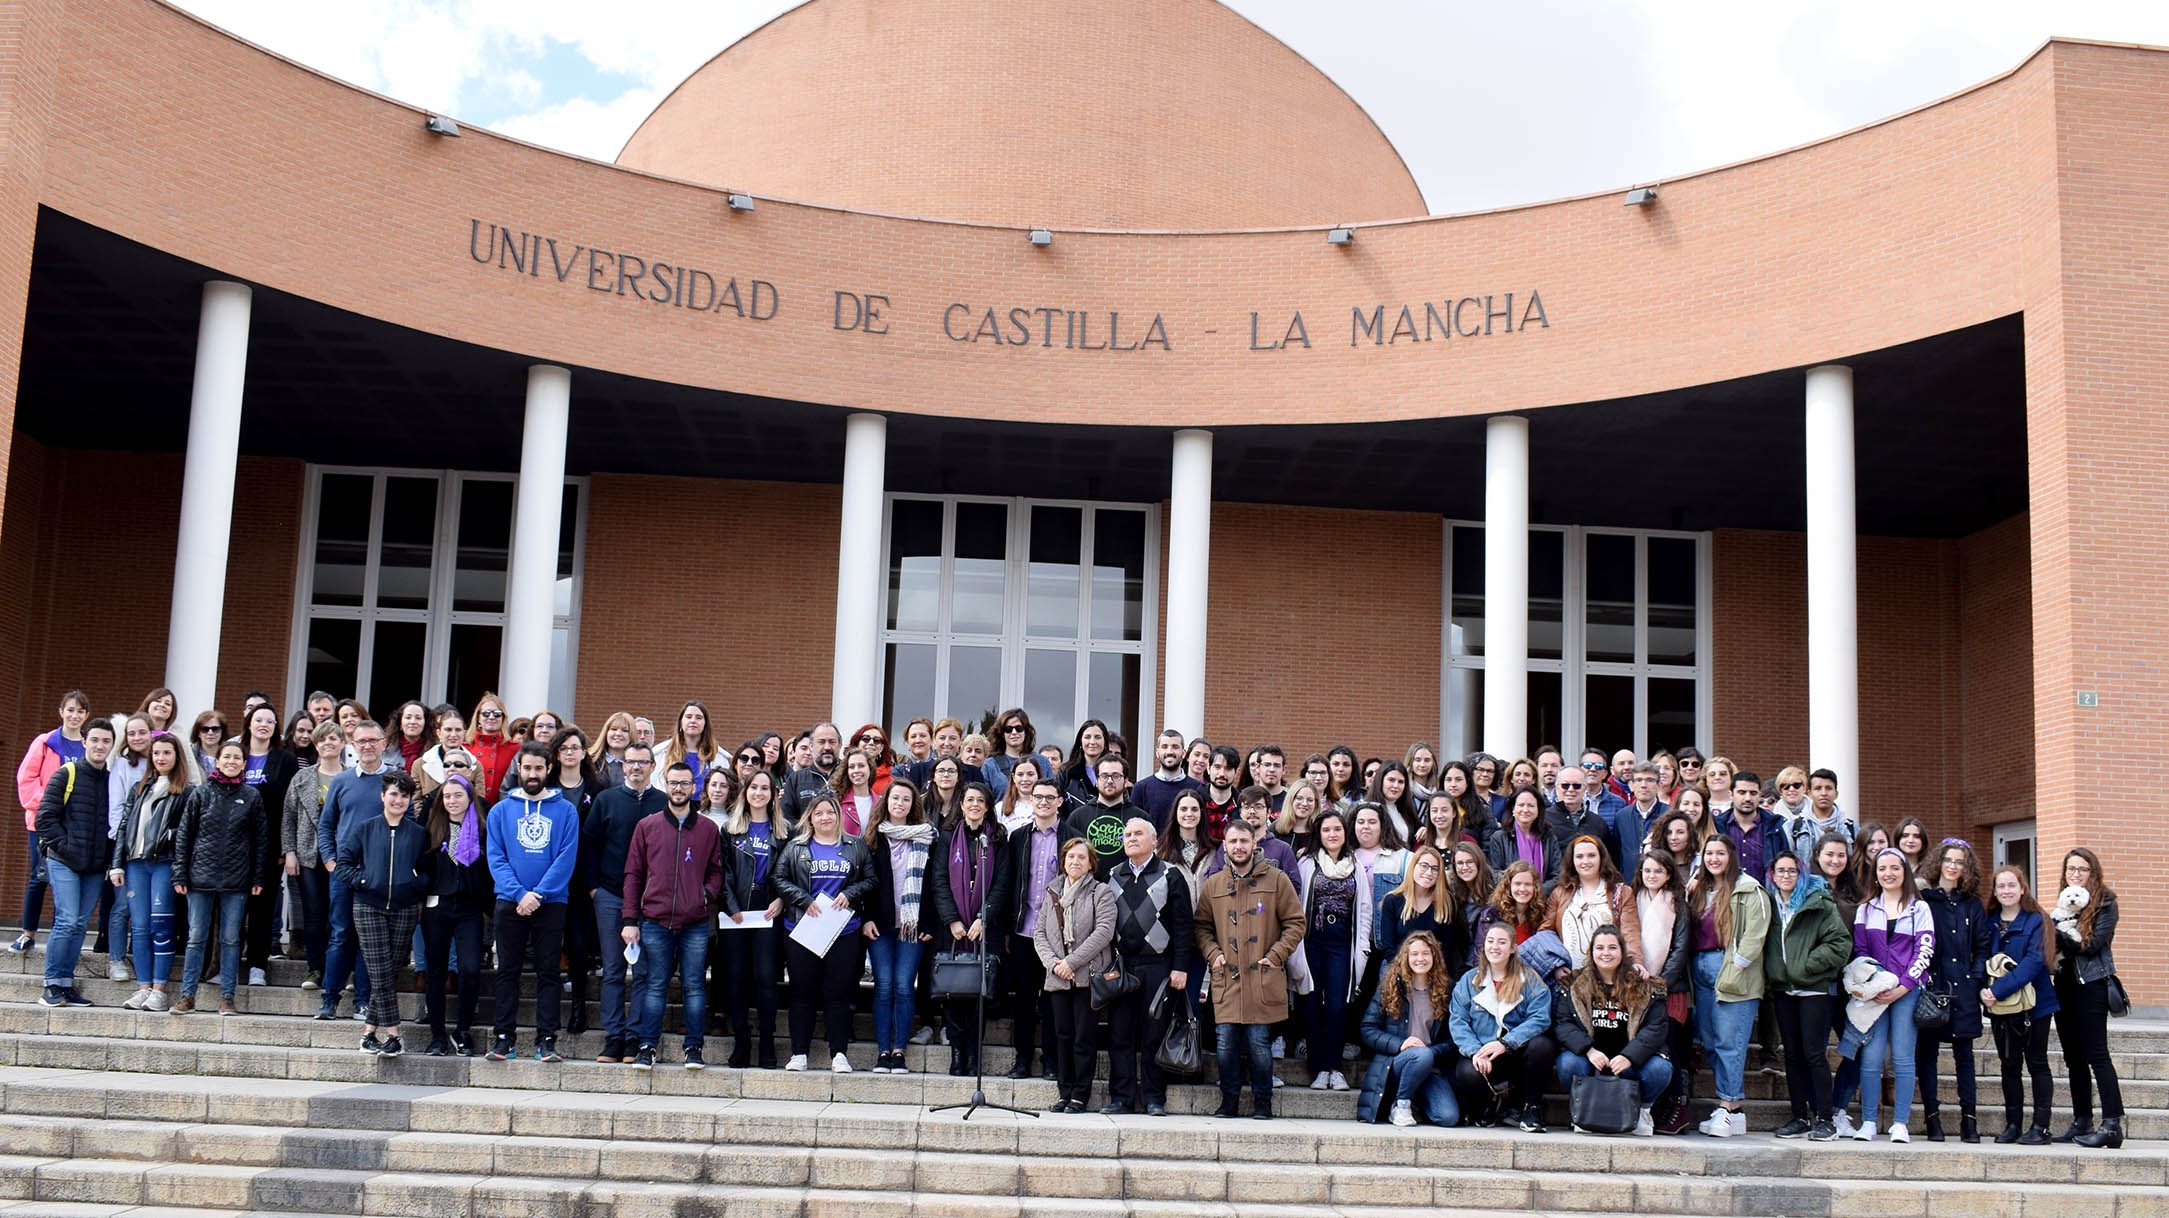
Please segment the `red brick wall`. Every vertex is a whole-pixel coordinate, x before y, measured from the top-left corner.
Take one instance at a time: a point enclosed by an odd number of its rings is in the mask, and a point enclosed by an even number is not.
[[[1362,754],[1399,757],[1413,739],[1437,740],[1440,724],[1438,645],[1441,629],[1441,525],[1436,515],[1215,503],[1212,515],[1212,577],[1209,590],[1206,736],[1239,744],[1279,743],[1297,767],[1306,753],[1346,743]]]
[[[655,719],[665,737],[683,700],[698,698],[705,703],[721,740],[732,747],[762,730],[791,733],[829,716],[835,604],[836,544],[840,521],[841,486],[680,478],[597,475],[591,477],[577,694],[581,721],[592,729],[620,708]]]

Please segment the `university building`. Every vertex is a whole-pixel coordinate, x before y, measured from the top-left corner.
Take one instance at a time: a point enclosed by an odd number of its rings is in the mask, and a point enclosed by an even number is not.
[[[308,688],[469,704],[484,688],[585,721],[703,698],[724,734],[1026,706],[1051,740],[1098,716],[1142,742],[1162,723],[1219,740],[1397,755],[1415,738],[1515,757],[1543,744],[1718,750],[1766,774],[1795,761],[1838,771],[1848,811],[1884,823],[1913,813],[2004,858],[2051,863],[2073,843],[2096,846],[2126,909],[2124,978],[2143,1002],[2169,1000],[2169,882],[2150,758],[2169,719],[2169,481],[2169,52],[2059,39],[1978,87],[1823,141],[1683,177],[1477,214],[1434,216],[1379,125],[1297,53],[1212,0],[810,1],[719,53],[658,106],[611,165],[533,147],[324,77],[153,0],[30,0],[0,12],[0,284],[0,403],[9,425],[0,520],[0,733],[17,755],[71,686],[114,711],[169,683],[187,715],[262,687],[291,708]],[[0,840],[0,880],[20,879],[23,841]]]

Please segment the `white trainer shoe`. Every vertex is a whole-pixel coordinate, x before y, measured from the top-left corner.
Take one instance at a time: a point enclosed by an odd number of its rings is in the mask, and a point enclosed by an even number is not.
[[[1397,1101],[1391,1109],[1390,1120],[1395,1127],[1412,1127],[1417,1123],[1412,1111],[1412,1105],[1406,1101]]]
[[[790,1057],[784,1068],[786,1071],[797,1072],[804,1072],[808,1067],[808,1056],[804,1054],[796,1054]]]
[[[853,1069],[846,1055],[842,1053],[837,1053],[832,1056],[830,1068],[833,1073],[840,1074],[849,1074]]]
[[[1909,1143],[1910,1135],[1908,1127],[1904,1124],[1898,1124],[1888,1129],[1888,1139],[1893,1143]]]
[[[1654,1127],[1653,1115],[1650,1110],[1645,1108],[1639,1113],[1636,1126],[1633,1132],[1636,1137],[1653,1137],[1655,1132]]]
[[[1851,1134],[1852,1139],[1865,1142],[1873,1140],[1876,1134],[1877,1127],[1874,1122],[1863,1122]]]

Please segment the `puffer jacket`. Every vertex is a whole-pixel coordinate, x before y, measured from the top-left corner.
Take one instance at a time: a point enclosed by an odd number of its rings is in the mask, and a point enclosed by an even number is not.
[[[1791,912],[1778,909],[1763,952],[1764,973],[1768,986],[1780,992],[1809,991],[1826,995],[1835,993],[1839,978],[1852,957],[1852,937],[1849,925],[1840,917],[1830,889],[1813,876],[1799,880],[1801,886],[1815,885],[1803,893],[1796,889]]]
[[[71,761],[54,769],[36,810],[34,828],[39,837],[39,850],[48,860],[57,861],[77,872],[103,873],[110,856],[108,809],[110,773],[85,761]]]
[[[269,846],[268,826],[260,793],[252,786],[211,780],[191,788],[183,807],[175,844],[172,881],[177,886],[208,893],[245,891],[259,881]]]
[[[1957,895],[1939,888],[1923,888],[1918,895],[1928,904],[1935,926],[1935,950],[1930,969],[1940,987],[1950,992],[1950,1023],[1937,1034],[1952,1041],[1979,1037],[1983,1026],[1979,991],[1987,985],[1986,964],[1991,952],[1989,917],[1979,899],[1971,894]]]

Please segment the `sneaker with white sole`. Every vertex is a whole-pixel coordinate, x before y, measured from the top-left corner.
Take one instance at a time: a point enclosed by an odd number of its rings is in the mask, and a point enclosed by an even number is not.
[[[1331,1086],[1331,1071],[1321,1071],[1315,1075],[1309,1089],[1324,1091],[1329,1090]]]
[[[1909,1143],[1910,1135],[1908,1127],[1904,1124],[1898,1124],[1888,1129],[1888,1139],[1893,1143]]]
[[[785,1071],[796,1072],[802,1072],[808,1069],[808,1056],[804,1054],[794,1054],[789,1059],[784,1067]]]
[[[832,1056],[830,1068],[833,1073],[840,1074],[849,1074],[853,1069],[845,1053],[837,1053]]]
[[[1396,1101],[1391,1110],[1390,1117],[1391,1123],[1397,1127],[1412,1127],[1417,1123],[1413,1113],[1411,1104],[1407,1101]]]
[[[1847,1112],[1839,1111],[1834,1116],[1832,1123],[1835,1137],[1841,1139],[1854,1137],[1857,1127]]]
[[[1730,1136],[1746,1136],[1749,1131],[1747,1117],[1744,1111],[1733,1111],[1729,1113]]]
[[[1634,1131],[1634,1136],[1641,1137],[1653,1137],[1655,1132],[1654,1119],[1651,1110],[1645,1108],[1640,1111]]]
[[[910,1039],[911,1043],[917,1045],[929,1045],[935,1040],[935,1030],[930,1026],[921,1026],[913,1034]]]
[[[265,970],[261,968],[250,968],[248,975],[247,985],[254,987],[262,987],[268,984]]]
[[[1330,1090],[1348,1092],[1351,1088],[1344,1074],[1338,1070],[1330,1073]]]
[[[170,1006],[169,994],[165,990],[152,989],[146,999],[143,1009],[152,1012],[163,1012],[168,1010]]]
[[[1853,1140],[1864,1141],[1871,1141],[1875,1138],[1877,1128],[1875,1122],[1864,1122],[1855,1128],[1850,1136]]]
[[[1697,1132],[1710,1136],[1726,1136],[1718,1132],[1719,1124],[1729,1124],[1723,1113],[1723,1109],[1712,1109],[1704,1121],[1696,1126]]]
[[[153,991],[147,985],[136,990],[122,1004],[122,1008],[130,1010],[143,1010],[150,996]]]
[[[107,975],[108,980],[116,982],[129,982],[134,980],[132,968],[126,961],[116,957],[109,960]]]

